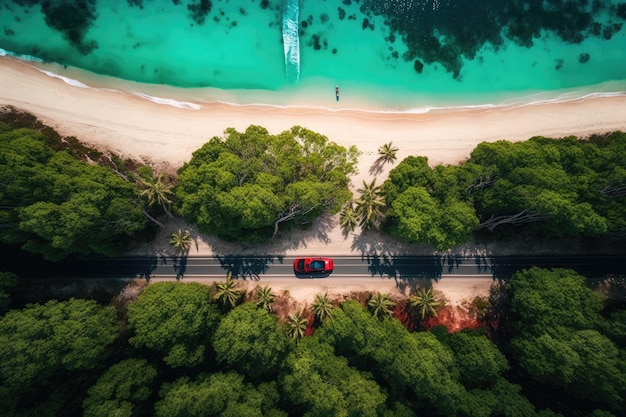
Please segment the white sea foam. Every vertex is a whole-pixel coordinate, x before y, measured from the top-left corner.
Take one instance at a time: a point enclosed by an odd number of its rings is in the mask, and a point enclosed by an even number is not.
[[[158,104],[170,105],[171,106],[183,109],[189,109],[198,110],[202,108],[202,106],[195,103],[188,102],[184,102],[168,98],[163,98],[159,97],[151,96],[147,94],[136,91],[133,91],[133,94]]]
[[[43,60],[37,57],[31,55],[17,54],[7,50],[0,48],[0,56],[9,56],[20,59],[25,61],[38,62],[43,62]]]
[[[40,71],[50,77],[60,79],[67,84],[75,87],[84,88],[91,88],[91,87],[81,82],[71,78],[67,77],[48,71],[37,68]]]

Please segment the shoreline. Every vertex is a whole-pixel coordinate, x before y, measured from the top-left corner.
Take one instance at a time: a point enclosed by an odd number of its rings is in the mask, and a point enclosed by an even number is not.
[[[366,109],[330,109],[315,107],[233,104],[222,102],[202,103],[200,108],[179,108],[167,102],[158,103],[122,90],[71,85],[61,78],[49,76],[28,63],[9,57],[0,57],[0,104],[13,106],[33,113],[64,135],[75,136],[89,144],[106,148],[118,153],[179,166],[191,158],[191,153],[213,136],[221,136],[226,128],[231,127],[241,130],[252,124],[263,126],[272,134],[277,134],[295,125],[299,125],[323,134],[333,141],[344,146],[356,145],[363,153],[360,163],[362,175],[372,163],[379,146],[392,140],[399,148],[398,161],[411,154],[427,156],[431,165],[457,163],[468,158],[472,149],[480,142],[504,139],[512,141],[525,140],[536,135],[559,137],[574,135],[580,136],[626,129],[626,93],[593,94],[565,101],[497,107],[483,106],[420,112],[370,111]],[[181,94],[186,90],[161,87]],[[178,102],[180,97],[171,97]]]
[[[459,163],[469,158],[471,150],[481,142],[502,140],[521,141],[537,135],[552,137],[575,135],[581,137],[618,130],[626,131],[626,95],[621,94],[610,97],[590,97],[564,102],[521,106],[476,108],[418,113],[387,113],[350,110],[335,111],[316,108],[278,107],[263,105],[234,105],[223,103],[203,104],[200,109],[176,107],[168,104],[160,104],[132,94],[108,88],[98,89],[69,85],[66,80],[47,75],[27,63],[8,57],[0,57],[0,106],[8,105],[33,114],[64,136],[74,136],[88,145],[153,164],[157,170],[175,170],[190,159],[193,152],[214,136],[222,136],[225,129],[231,127],[241,131],[253,124],[263,126],[272,134],[277,134],[297,124],[327,136],[329,140],[346,147],[356,145],[362,153],[359,159],[359,174],[352,177],[352,188],[358,188],[363,181],[372,181],[369,169],[377,158],[377,151],[380,146],[391,141],[398,147],[398,162],[410,155],[428,156],[430,165]],[[335,219],[320,220],[307,232],[282,233],[277,240],[264,245],[264,250],[291,256],[324,255],[360,255],[364,253],[428,254],[433,249],[402,244],[388,237],[374,233],[344,235]],[[227,253],[258,253],[258,248],[228,244],[213,237],[203,235],[179,219],[168,223],[155,241],[135,249],[134,253],[152,254],[169,250],[169,234],[181,227],[189,228],[195,241],[189,256],[210,256]],[[468,290],[474,295],[488,293],[488,286],[463,290],[451,282],[433,284],[455,305],[465,298]],[[484,253],[489,248],[471,243],[455,250],[459,253]],[[306,302],[324,288],[311,287],[296,295],[299,300]],[[386,165],[376,177],[383,182],[392,166]],[[363,290],[378,291],[378,287],[362,286]]]

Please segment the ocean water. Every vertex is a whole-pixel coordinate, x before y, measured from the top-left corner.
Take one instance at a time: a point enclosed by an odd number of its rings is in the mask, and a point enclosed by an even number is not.
[[[626,0],[231,0],[0,0],[0,53],[42,61],[35,64],[49,74],[84,82],[78,69],[118,79],[117,88],[129,88],[148,97],[154,85],[177,87],[172,94],[195,102],[223,100],[245,104],[250,102],[277,105],[307,105],[331,108],[371,108],[388,111],[418,111],[442,107],[508,105],[550,100],[566,100],[592,95],[626,94]],[[340,87],[340,99],[335,96],[335,85]]]

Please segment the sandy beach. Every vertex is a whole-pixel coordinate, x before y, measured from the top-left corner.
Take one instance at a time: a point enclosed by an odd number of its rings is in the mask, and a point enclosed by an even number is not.
[[[399,148],[398,161],[409,155],[426,155],[431,164],[455,164],[468,158],[472,149],[480,142],[502,140],[519,141],[538,135],[553,137],[580,136],[626,129],[626,93],[608,97],[590,98],[558,103],[548,103],[511,107],[442,110],[420,114],[379,112],[352,110],[325,110],[320,108],[263,106],[259,105],[202,104],[200,109],[178,107],[153,102],[135,95],[114,90],[71,85],[59,78],[50,77],[29,64],[7,57],[0,57],[0,106],[9,105],[32,113],[64,135],[73,136],[90,145],[143,160],[163,169],[176,169],[191,158],[191,153],[213,136],[221,136],[226,128],[231,127],[241,130],[252,124],[264,126],[271,133],[276,134],[297,124],[325,135],[332,141],[345,146],[356,145],[362,154],[359,160],[359,174],[352,179],[353,186],[357,187],[365,180],[371,180],[369,169],[377,157],[377,148],[390,140]],[[266,246],[264,250],[287,255],[302,254],[357,254],[362,250],[408,253],[419,253],[420,248],[404,247],[381,236],[373,235],[366,238],[355,235],[345,236],[332,220],[319,229],[297,239],[285,235],[279,242]],[[246,249],[229,246],[193,231],[196,242],[191,255],[229,252]],[[165,231],[165,235],[181,225],[174,221]],[[378,175],[380,183],[386,178],[389,166]]]

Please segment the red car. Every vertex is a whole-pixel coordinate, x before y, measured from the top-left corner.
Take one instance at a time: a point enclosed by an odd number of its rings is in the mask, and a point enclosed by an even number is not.
[[[320,257],[314,257],[310,258],[295,258],[293,266],[295,275],[304,274],[328,274],[332,273],[334,268],[334,264],[332,258]]]

